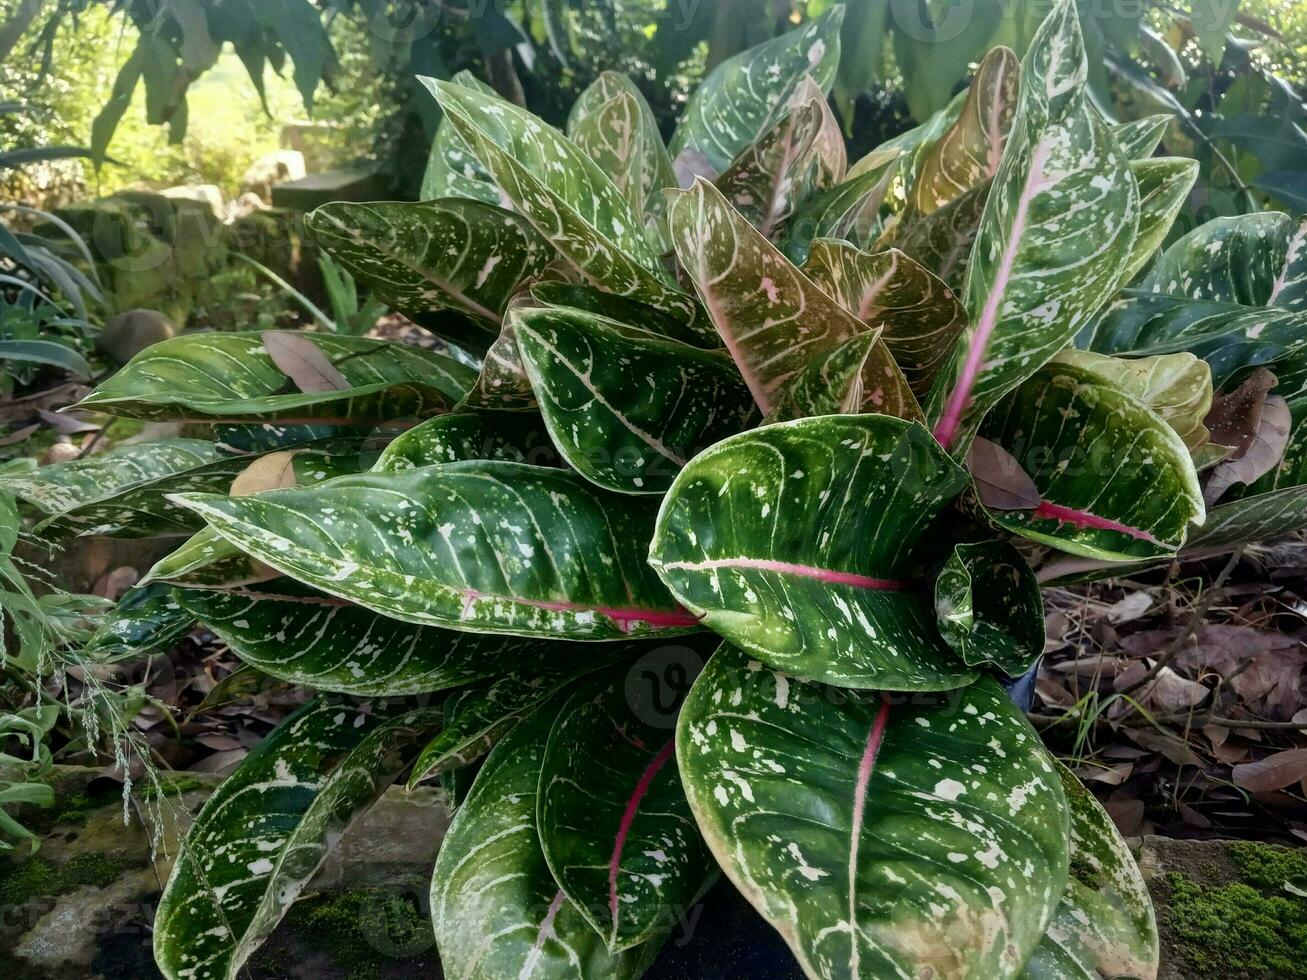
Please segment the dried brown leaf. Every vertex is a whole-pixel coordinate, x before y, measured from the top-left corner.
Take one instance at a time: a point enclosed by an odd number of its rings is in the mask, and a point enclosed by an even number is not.
[[[274,363],[295,385],[302,392],[307,393],[346,390],[352,386],[325,353],[302,333],[294,330],[264,331],[261,335],[263,346]]]
[[[256,459],[237,475],[231,485],[230,496],[244,496],[272,489],[292,487],[296,485],[296,478],[293,464],[298,451],[290,450],[269,453]]]
[[[1307,777],[1307,748],[1298,748],[1278,752],[1253,762],[1234,766],[1232,773],[1233,782],[1238,786],[1252,793],[1272,792],[1295,784]]]
[[[1285,399],[1279,396],[1266,397],[1257,427],[1245,451],[1215,466],[1204,487],[1204,500],[1209,506],[1219,499],[1229,487],[1235,484],[1250,484],[1279,465],[1287,446],[1292,423],[1290,409]]]
[[[968,452],[967,464],[976,486],[978,496],[984,505],[993,509],[1004,510],[1032,509],[1039,506],[1042,498],[1034,482],[1014,456],[992,441],[977,437]]]

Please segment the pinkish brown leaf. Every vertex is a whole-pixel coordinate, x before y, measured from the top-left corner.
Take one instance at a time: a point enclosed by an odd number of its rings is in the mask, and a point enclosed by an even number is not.
[[[302,333],[290,330],[263,331],[261,338],[263,346],[274,363],[296,386],[302,392],[306,393],[348,390],[352,386],[326,354]]]
[[[1254,762],[1233,766],[1232,779],[1236,785],[1252,793],[1270,792],[1290,786],[1307,777],[1307,748],[1298,748],[1278,752]]]
[[[1041,502],[1041,496],[1034,482],[1014,456],[992,441],[977,436],[968,452],[967,465],[973,478],[981,502],[987,507],[1000,510],[1014,510],[1035,509]]]

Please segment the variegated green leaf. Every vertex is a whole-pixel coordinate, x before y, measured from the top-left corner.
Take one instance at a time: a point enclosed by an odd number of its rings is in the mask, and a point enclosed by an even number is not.
[[[816,194],[833,187],[843,172],[843,145],[841,141],[839,161],[833,161],[823,140],[829,111],[820,90],[809,79],[804,78],[811,90],[806,100],[793,105],[755,141],[745,148],[713,182],[732,205],[764,237],[773,238],[803,203]]]
[[[1211,508],[1204,526],[1193,531],[1184,553],[1218,553],[1243,543],[1267,541],[1307,528],[1307,487],[1300,485],[1283,488],[1230,501]]]
[[[801,265],[807,260],[810,243],[819,237],[842,240],[861,247],[870,247],[880,233],[882,224],[880,212],[899,161],[899,153],[895,151],[883,155],[875,164],[818,195],[802,205],[786,224],[783,252],[791,261]]]
[[[1220,217],[1204,223],[1172,244],[1162,253],[1142,285],[1145,290],[1193,299],[1212,300],[1252,307],[1272,306],[1307,312],[1307,218],[1297,225],[1283,212],[1260,212],[1232,217]]]
[[[606,661],[606,648],[598,645],[585,647],[420,626],[390,618],[344,600],[317,592],[290,580],[282,579],[255,587],[219,591],[204,589],[178,589],[176,595],[181,606],[212,629],[244,662],[276,678],[318,689],[364,697],[409,695],[439,691],[510,673],[519,678],[532,671],[546,673],[567,664],[599,666]]]
[[[1136,398],[1084,368],[1056,362],[1040,369],[988,417],[980,433],[1015,456],[1033,480],[1043,500],[1035,510],[990,511],[991,519],[1011,531],[1074,554],[1109,560],[1126,560],[1174,553],[1183,543],[1189,523],[1202,524],[1205,512],[1193,461],[1176,431]]]
[[[1010,677],[1018,677],[1027,672],[1043,650],[1045,636],[1042,598],[1036,576],[1016,549],[1003,541],[957,544],[935,581],[935,609],[940,631],[946,643],[970,666],[994,666]]]
[[[459,412],[430,419],[401,434],[386,447],[373,467],[373,472],[397,472],[434,464],[473,459],[501,460],[539,465],[559,465],[560,459],[540,418],[522,413],[494,412]]]
[[[776,121],[787,100],[804,75],[810,75],[824,93],[831,88],[840,58],[840,33],[844,12],[843,7],[836,4],[800,27],[725,60],[710,72],[693,93],[669,147],[673,158],[690,149],[702,154],[717,173],[724,170],[736,156]]]
[[[935,627],[930,598],[913,584],[946,510],[967,484],[966,477],[921,426],[881,415],[816,417],[772,425],[727,439],[696,457],[678,476],[661,508],[648,559],[675,595],[710,628],[775,668],[842,686],[894,690],[940,690],[958,687],[976,676],[943,643]]]
[[[411,758],[414,742],[440,723],[437,709],[403,710],[318,699],[292,715],[254,748],[238,768],[209,798],[186,837],[160,902],[154,925],[154,959],[167,980],[234,980],[251,954],[273,930],[326,857],[346,826],[378,798]]]
[[[967,266],[967,260],[972,251],[992,184],[988,181],[972,189],[940,209],[911,222],[894,236],[893,244],[943,281],[952,289],[961,290]]]
[[[489,682],[455,693],[446,704],[444,724],[441,731],[423,748],[414,764],[408,783],[410,789],[419,782],[472,762],[490,750],[502,735],[560,691],[573,687],[578,679],[619,659],[637,649],[631,644],[590,645],[583,647],[539,643],[534,644],[546,656],[522,656],[515,665],[501,657],[501,666]]]
[[[80,403],[83,408],[135,419],[312,422],[362,425],[390,423],[397,419],[436,414],[457,403],[474,381],[477,372],[444,355],[399,343],[338,335],[298,332],[326,356],[351,386],[343,390],[301,392],[269,356],[259,333],[232,332],[185,335],[149,346]]]
[[[690,457],[700,450],[749,426],[757,412],[747,387],[727,354],[701,350],[580,310],[561,308],[521,308],[513,312],[514,333],[546,425],[557,447],[574,469],[601,487],[621,493],[663,493]]]
[[[866,386],[863,378],[869,373],[870,355],[881,342],[878,328],[858,335],[809,361],[780,391],[765,422],[769,424],[816,416],[874,413],[877,406],[866,403]]]
[[[910,204],[918,214],[929,214],[955,200],[968,191],[996,175],[1017,103],[1021,63],[1009,48],[999,46],[992,49],[982,61],[972,81],[959,116],[924,156],[911,189]]]
[[[464,461],[401,472],[342,477],[312,489],[285,489],[237,499],[197,493],[178,498],[241,550],[295,579],[398,620],[459,630],[592,640],[681,632],[696,626],[697,618],[678,607],[645,562],[643,550],[652,533],[653,507],[635,498],[602,493],[580,477],[557,469],[496,461]]]
[[[424,201],[438,198],[461,197],[496,204],[500,203],[500,193],[492,178],[448,121],[442,119],[437,128],[421,187],[421,197]],[[452,76],[449,82],[494,97],[494,90],[478,79],[469,71],[463,70]]]
[[[235,475],[248,464],[249,459],[220,452],[211,441],[173,438],[119,446],[107,452],[31,470],[0,475],[0,492],[12,494],[45,514],[34,530],[53,536],[75,534],[146,536],[161,534],[184,534],[198,526],[193,515],[167,501],[163,495],[174,490],[226,491]]]
[[[1130,168],[1137,182],[1140,196],[1140,215],[1137,235],[1120,282],[1129,284],[1146,267],[1164,241],[1198,176],[1199,166],[1197,161],[1179,158],[1156,158],[1131,161]]]
[[[0,478],[0,491],[11,492],[39,508],[47,515],[34,529],[50,536],[69,534],[132,537],[187,534],[203,526],[190,514],[166,498],[176,492],[226,492],[234,481],[259,455],[232,455],[203,440],[168,438],[120,445],[103,453]],[[352,440],[340,440],[331,445],[293,450],[292,467],[302,483],[318,482],[328,477],[356,471],[361,458]]]
[[[163,583],[200,588],[227,588],[257,583],[276,577],[276,571],[245,554],[206,525],[177,548],[157,561],[141,580],[141,584]]]
[[[1028,961],[1021,980],[1096,980],[1119,977],[1156,978],[1159,964],[1159,940],[1151,897],[1129,848],[1105,810],[1075,776],[1060,764],[1056,764],[1070,810],[1070,871],[1066,889],[1045,934]]]
[[[1088,372],[1103,381],[1125,391],[1153,411],[1176,431],[1192,455],[1208,443],[1210,435],[1204,422],[1212,403],[1213,395],[1210,366],[1189,352],[1138,358],[1116,358],[1068,348],[1054,357],[1053,363],[1070,365]]]
[[[432,87],[448,118],[491,173],[513,206],[582,278],[601,289],[640,300],[659,308],[707,337],[710,331],[693,299],[672,285],[645,237],[642,221],[599,165],[563,135],[528,112],[502,100],[492,99],[440,81]]]
[[[546,743],[559,702],[553,700],[508,732],[490,753],[465,801],[461,804],[440,848],[431,882],[431,912],[442,965],[447,974],[470,980],[503,980],[507,977],[547,976],[575,980],[633,980],[644,972],[656,953],[658,942],[614,953],[555,882],[542,852],[537,825],[537,795]]]
[[[497,335],[508,300],[521,282],[541,272],[554,257],[554,251],[522,216],[483,202],[458,197],[424,202],[329,203],[306,216],[306,227],[320,245],[379,300],[454,342],[484,350]],[[441,314],[450,310],[465,318],[462,322]]]
[[[1079,347],[1106,354],[1148,356],[1188,351],[1208,362],[1216,388],[1226,385],[1241,369],[1259,366],[1274,366],[1307,350],[1307,310],[1294,311],[1216,301],[1196,300],[1128,288],[1098,321],[1076,338]]]
[[[463,400],[456,406],[457,410],[485,410],[499,412],[532,412],[537,408],[535,398],[519,354],[511,318],[506,318],[497,337],[492,343],[484,357],[476,380]],[[520,294],[509,305],[528,304],[530,299]]]
[[[769,413],[783,386],[812,360],[869,329],[794,266],[733,209],[717,189],[700,178],[690,190],[673,194],[668,216],[676,251],[763,413]],[[866,402],[886,414],[920,419],[920,411],[903,375],[882,343],[875,343],[868,358]]]
[[[938,371],[966,326],[966,315],[952,291],[926,269],[897,249],[870,254],[845,242],[815,240],[803,272],[846,310],[871,327],[882,327],[882,338],[916,396],[925,397]]]
[[[1174,116],[1168,113],[1152,115],[1112,126],[1112,131],[1122,151],[1133,161],[1143,160],[1152,156],[1164,135]]]
[[[172,588],[165,585],[138,585],[123,595],[112,609],[102,615],[95,632],[84,648],[85,653],[96,658],[110,658],[122,655],[137,656],[166,646],[189,633],[195,624],[195,617],[181,606]]]
[[[963,455],[983,415],[1071,339],[1115,289],[1137,230],[1139,200],[1126,158],[1085,93],[1086,60],[1075,3],[1060,0],[1039,28],[1023,60],[1018,108],[967,267],[961,298],[972,320],[950,371],[943,375],[930,407],[937,438],[954,453]]]
[[[678,186],[671,159],[664,145],[653,111],[629,77],[619,72],[605,71],[579,97],[572,107],[567,126],[568,137],[607,174],[627,199],[636,215],[663,210],[662,189]]]
[[[1067,879],[1067,808],[1062,785],[1038,736],[995,681],[986,678],[950,696],[901,698],[831,689],[765,669],[728,645],[715,654],[694,685],[677,727],[677,754],[687,796],[710,848],[731,881],[785,939],[808,977],[853,980],[889,977],[1016,977],[1053,914]]]
[[[551,730],[541,770],[537,811],[542,850],[560,888],[603,938],[611,950],[628,949],[667,933],[678,915],[695,904],[716,870],[685,799],[674,756],[674,724],[677,704],[662,702],[659,691],[629,682],[627,669],[616,669],[587,682],[566,700]]]

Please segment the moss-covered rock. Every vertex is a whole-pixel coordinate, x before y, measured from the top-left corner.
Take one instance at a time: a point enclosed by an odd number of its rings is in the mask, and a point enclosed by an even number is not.
[[[1161,978],[1167,980],[1307,980],[1307,854],[1301,850],[1261,843],[1222,841],[1175,841],[1148,837],[1140,861],[1155,901],[1163,951]]]

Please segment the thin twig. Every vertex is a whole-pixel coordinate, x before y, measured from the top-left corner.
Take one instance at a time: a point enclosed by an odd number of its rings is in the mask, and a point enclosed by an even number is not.
[[[1161,654],[1142,677],[1116,692],[1121,695],[1128,695],[1152,682],[1169,663],[1187,646],[1201,624],[1213,600],[1237,565],[1243,554],[1243,548],[1239,547],[1234,551],[1209,589],[1193,609],[1184,629]]]

